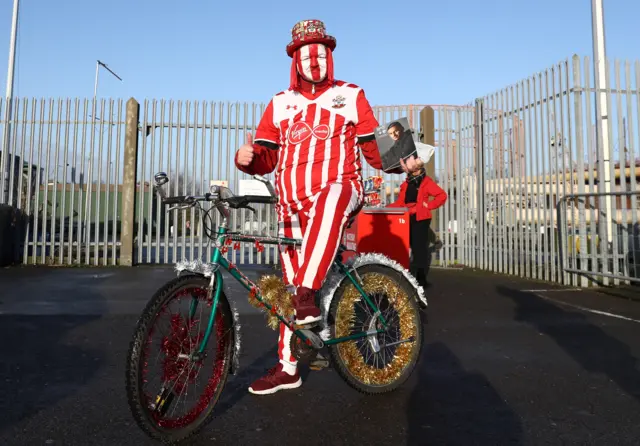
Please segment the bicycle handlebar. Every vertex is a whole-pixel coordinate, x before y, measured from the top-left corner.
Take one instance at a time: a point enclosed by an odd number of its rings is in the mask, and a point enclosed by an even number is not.
[[[255,174],[254,178],[265,184],[271,196],[249,195],[236,196],[232,194],[230,197],[222,198],[221,193],[228,189],[216,186],[215,193],[207,193],[203,195],[194,196],[186,195],[167,197],[165,192],[162,186],[169,181],[165,172],[160,172],[155,175],[155,187],[156,191],[161,198],[162,203],[166,205],[193,205],[197,202],[208,201],[215,201],[216,205],[220,203],[226,203],[229,207],[234,209],[247,208],[253,210],[249,205],[253,203],[260,204],[274,204],[278,202],[273,187],[270,182],[261,176]]]
[[[275,204],[278,200],[274,197],[263,196],[249,195],[242,196],[235,196],[221,200],[229,204],[231,208],[236,208],[243,207],[251,203],[260,204]]]
[[[187,200],[188,196],[174,196],[172,197],[164,197],[162,198],[162,202],[163,204],[172,205],[177,205],[181,204]]]
[[[242,196],[234,196],[223,199],[219,199],[220,202],[225,202],[232,208],[236,209],[245,207],[250,204],[274,204],[278,201],[275,197],[248,195]],[[174,196],[162,198],[162,203],[168,205],[192,204],[196,202],[205,201],[214,201],[214,195],[209,193],[202,196]]]

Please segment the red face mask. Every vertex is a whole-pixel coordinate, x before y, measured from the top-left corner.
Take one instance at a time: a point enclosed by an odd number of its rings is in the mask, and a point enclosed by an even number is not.
[[[290,87],[294,90],[300,90],[302,80],[311,83],[313,92],[315,89],[315,84],[324,83],[332,84],[334,81],[333,64],[332,51],[324,45],[315,43],[306,45],[298,49],[293,55],[291,70]]]
[[[323,81],[326,77],[327,73],[327,48],[321,44],[309,44],[300,48],[297,60],[297,72],[306,80],[314,83]]]

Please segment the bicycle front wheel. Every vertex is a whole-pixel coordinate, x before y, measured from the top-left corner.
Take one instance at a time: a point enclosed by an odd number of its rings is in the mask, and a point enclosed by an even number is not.
[[[210,281],[204,277],[188,275],[176,278],[165,285],[154,295],[143,312],[137,324],[127,357],[126,384],[128,402],[134,418],[141,429],[152,438],[167,443],[181,441],[195,434],[210,421],[213,411],[228,377],[232,360],[233,348],[233,316],[226,297],[223,293],[216,309],[213,329],[203,355],[194,358],[207,329],[212,307],[207,300],[207,288]]]

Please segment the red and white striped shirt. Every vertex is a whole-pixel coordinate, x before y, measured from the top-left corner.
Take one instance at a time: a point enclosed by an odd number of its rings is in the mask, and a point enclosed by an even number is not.
[[[248,173],[263,173],[276,172],[275,185],[279,198],[279,209],[287,214],[295,213],[306,205],[307,200],[332,183],[344,183],[353,182],[362,188],[360,151],[358,145],[374,140],[374,131],[378,123],[363,90],[358,86],[337,80],[334,85],[312,99],[301,93],[290,90],[275,95],[269,103],[262,117],[255,136],[254,144],[264,146],[269,153],[256,153],[252,169],[241,169]],[[380,157],[375,142],[373,149],[363,150],[366,159],[374,168],[381,169]]]

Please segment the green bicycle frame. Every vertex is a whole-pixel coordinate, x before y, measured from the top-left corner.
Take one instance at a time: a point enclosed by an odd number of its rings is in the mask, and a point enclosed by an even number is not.
[[[212,255],[212,264],[221,267],[228,272],[249,291],[256,289],[256,299],[270,312],[273,307],[263,300],[259,288],[239,270],[228,262],[218,247],[224,245],[228,231],[226,227],[222,226],[218,228],[216,240],[217,242]],[[212,299],[212,310],[204,337],[198,350],[199,354],[203,354],[214,326],[216,311],[223,285],[223,275],[219,268],[215,268],[213,273],[216,285]],[[377,307],[364,290],[359,282],[342,262],[335,260],[334,262],[353,284],[378,317],[385,330],[388,324]],[[356,334],[324,341],[324,345],[331,345],[369,336],[371,332],[364,331]],[[285,318],[277,312],[272,312],[278,319],[294,332],[297,336],[306,342],[307,338],[300,329],[296,329],[293,322]],[[292,245],[300,244],[299,240],[281,237],[277,239],[279,244]],[[246,236],[240,237],[235,241],[255,242],[261,238]],[[198,302],[195,297],[191,305],[190,313],[191,319],[195,314]],[[378,329],[375,333],[382,333],[385,331]],[[272,242],[265,242],[265,244],[275,244]]]

